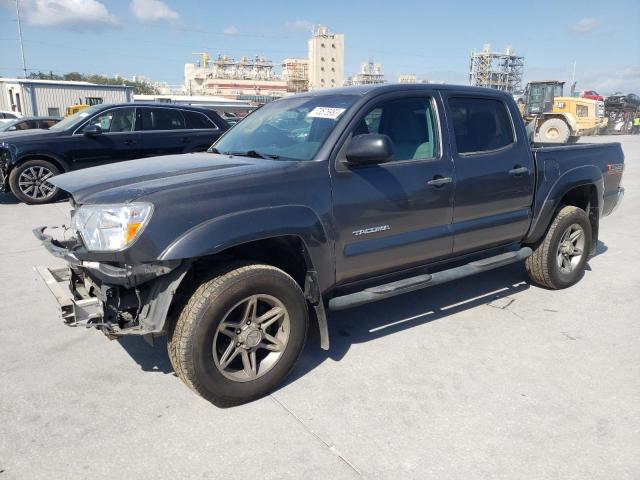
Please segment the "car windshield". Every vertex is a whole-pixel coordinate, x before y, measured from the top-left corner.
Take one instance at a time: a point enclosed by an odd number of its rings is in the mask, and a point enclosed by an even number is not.
[[[357,99],[357,95],[322,95],[320,96],[303,96],[275,101],[266,105],[255,111],[228,131],[219,141],[214,144],[211,150],[220,153],[304,161],[312,159],[344,113]]]
[[[4,123],[0,123],[0,132],[3,132],[8,131],[22,120],[20,119],[15,119],[17,120],[12,120],[8,122]]]
[[[96,112],[96,111],[100,109],[105,105],[96,105],[82,110],[70,116],[65,118],[59,122],[49,128],[49,130],[58,131],[63,131],[68,129],[82,122],[89,116]]]

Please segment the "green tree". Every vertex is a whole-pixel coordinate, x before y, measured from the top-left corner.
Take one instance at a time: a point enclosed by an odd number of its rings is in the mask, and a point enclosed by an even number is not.
[[[61,75],[50,72],[49,73],[39,71],[30,73],[28,77],[32,79],[51,80],[84,81],[97,84],[108,85],[124,85],[132,87],[135,94],[158,94],[157,89],[147,82],[133,81],[127,80],[120,77],[108,77],[96,74],[84,74],[77,72],[71,72]]]

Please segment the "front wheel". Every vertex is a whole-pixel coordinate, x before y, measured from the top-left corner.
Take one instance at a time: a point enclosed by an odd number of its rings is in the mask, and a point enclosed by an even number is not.
[[[565,206],[558,213],[552,222],[543,240],[534,250],[532,255],[528,257],[525,263],[528,274],[534,283],[550,289],[560,289],[568,287],[576,283],[581,277],[584,271],[588,254],[591,248],[591,225],[585,211],[575,206]]]
[[[284,271],[268,265],[252,264],[228,270],[199,286],[184,307],[174,327],[169,331],[168,346],[169,355],[177,375],[193,390],[216,405],[226,407],[251,401],[267,394],[285,379],[302,351],[307,335],[307,306],[300,286]]]
[[[539,127],[536,137],[538,138],[535,140],[543,143],[567,143],[570,137],[570,131],[569,127],[565,121],[559,118],[551,118],[544,121]]]
[[[59,169],[51,163],[45,160],[36,159],[24,162],[13,168],[9,176],[9,183],[12,193],[20,200],[28,204],[42,204],[52,202],[60,193],[59,189],[49,182],[52,177],[60,173]]]

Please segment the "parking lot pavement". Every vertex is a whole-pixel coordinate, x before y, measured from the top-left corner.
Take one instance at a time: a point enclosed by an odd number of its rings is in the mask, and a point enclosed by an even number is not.
[[[109,342],[101,333],[64,327],[51,297],[31,266],[57,263],[39,244],[30,232],[37,225],[64,223],[68,217],[67,203],[29,207],[0,195],[0,287],[3,311],[0,317],[0,479],[205,478],[318,478],[555,479],[640,479],[640,252],[640,137],[593,138],[588,141],[623,141],[627,165],[625,176],[626,197],[618,212],[602,221],[597,255],[590,260],[588,270],[578,286],[562,291],[548,291],[529,285],[521,264],[330,316],[332,351],[324,353],[312,337],[302,359],[287,384],[267,398],[234,409],[218,409],[193,394],[173,374],[162,341],[151,347],[138,338]]]

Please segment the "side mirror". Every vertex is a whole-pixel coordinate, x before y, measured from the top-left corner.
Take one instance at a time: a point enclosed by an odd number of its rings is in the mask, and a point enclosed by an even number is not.
[[[84,128],[83,133],[84,135],[89,136],[94,136],[99,135],[103,133],[102,129],[99,125],[95,124],[88,126]]]
[[[357,165],[370,165],[384,163],[393,159],[393,148],[391,139],[387,135],[375,134],[363,134],[352,137],[350,143],[347,148],[346,155],[347,160],[350,164]]]

